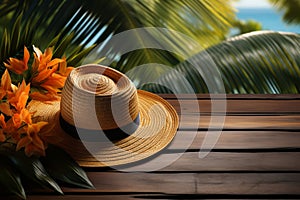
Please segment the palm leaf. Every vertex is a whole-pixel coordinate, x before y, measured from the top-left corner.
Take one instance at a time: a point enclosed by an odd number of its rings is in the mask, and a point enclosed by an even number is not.
[[[2,194],[3,192],[9,195],[13,195],[20,198],[21,199],[26,199],[26,197],[24,189],[22,185],[20,175],[18,171],[13,167],[8,159],[3,156],[0,156],[0,161],[1,159],[0,166],[1,171],[0,176],[0,182],[1,190]]]
[[[27,157],[24,153],[24,152],[19,151],[17,152],[13,152],[7,153],[8,155],[7,156],[9,160],[10,160],[14,167],[20,170],[21,174],[29,180],[37,184],[42,187],[50,189],[54,191],[58,194],[63,194],[62,190],[61,189],[57,183],[49,176],[46,170],[38,158],[34,157]]]
[[[143,89],[149,89],[154,92],[160,93],[167,91],[163,86],[167,87],[175,93],[193,92],[200,93],[261,93],[275,94],[280,93],[300,93],[300,57],[298,53],[300,50],[300,36],[297,34],[280,32],[263,31],[259,31],[239,36],[238,36],[206,49],[177,65],[175,69],[161,75],[151,84],[144,82],[137,86]],[[143,70],[144,75],[152,72]],[[218,70],[221,76],[215,75]],[[221,81],[225,85],[220,84]]]
[[[90,181],[87,176],[85,172],[71,157],[71,156],[61,149],[58,148],[50,145],[47,149],[46,154],[48,155],[45,157],[41,158],[41,161],[45,167],[50,176],[54,178],[54,179],[70,185],[89,189],[94,188],[93,184]]]
[[[224,1],[218,0],[213,1],[205,0],[177,1],[153,0],[149,1],[117,0],[104,1],[92,0],[77,1],[67,0],[30,0],[14,1],[2,0],[0,3],[0,34],[9,36],[2,38],[2,42],[0,48],[2,53],[0,57],[1,62],[14,55],[22,49],[24,45],[28,46],[33,44],[43,49],[52,44],[55,37],[55,47],[59,48],[59,55],[63,52],[67,55],[67,61],[72,60],[74,65],[78,66],[81,59],[75,59],[76,55],[80,53],[80,58],[85,58],[82,52],[89,53],[86,49],[94,44],[100,44],[108,39],[113,35],[124,31],[142,27],[163,27],[179,31],[187,35],[200,43],[204,46],[209,46],[218,42],[224,38],[235,15],[229,0]],[[180,60],[175,56],[165,52],[149,51],[146,49],[137,52],[137,55],[143,55],[143,59],[135,59],[139,56],[125,54],[121,58],[117,48],[113,48],[107,56],[112,57],[116,68],[121,69],[128,70],[140,64],[150,62],[158,58],[164,63],[168,63],[172,65]],[[171,43],[181,49],[185,49],[179,37],[173,38],[167,35],[164,42]],[[137,35],[134,41],[145,47],[142,36]],[[200,50],[198,49],[191,49],[191,54]],[[10,40],[13,34],[14,41]],[[155,39],[155,34],[151,37]],[[100,59],[99,55],[96,60]],[[171,58],[171,62],[167,61]]]
[[[172,66],[183,59],[168,52],[149,48],[149,41],[160,44],[163,48],[171,46],[179,50],[179,52],[183,51],[188,52],[190,56],[202,49],[218,42],[224,38],[228,31],[230,24],[234,17],[234,12],[229,5],[230,1],[184,1],[164,1],[154,0],[152,1],[115,1],[117,9],[122,11],[115,18],[119,21],[112,20],[109,24],[107,30],[111,27],[120,27],[113,32],[116,33],[122,33],[126,30],[130,30],[143,27],[156,27],[165,28],[173,31],[167,32],[162,38],[161,33],[158,38],[156,30],[145,33],[141,31],[137,31],[130,36],[126,36],[118,45],[106,45],[107,49],[103,48],[98,50],[100,57],[104,55],[109,58],[112,67],[116,68],[122,72],[126,72],[135,67],[147,63],[158,63]],[[119,50],[126,47],[128,43],[141,48],[124,54]],[[182,35],[175,34],[179,32],[187,37],[190,37],[193,42],[188,45],[182,41]],[[191,45],[194,48],[186,48]],[[193,44],[196,42],[198,45]]]
[[[0,60],[3,68],[3,62],[10,57],[14,56],[23,49],[24,45],[28,47],[34,44],[42,49],[48,47],[55,37],[57,47],[64,42],[66,35],[58,34],[62,31],[72,16],[80,8],[80,4],[76,2],[71,3],[66,7],[66,1],[32,0],[12,1],[2,0],[0,4],[1,13],[0,14],[0,31],[4,36],[1,43],[0,48],[1,49]],[[79,45],[74,46],[71,42],[64,50],[67,52],[76,49],[81,49],[83,48]],[[56,38],[58,35],[61,37]]]
[[[283,13],[283,20],[288,23],[290,24],[294,23],[295,24],[299,24],[300,22],[300,17],[299,13],[300,5],[300,1],[298,0],[269,0],[279,12]]]

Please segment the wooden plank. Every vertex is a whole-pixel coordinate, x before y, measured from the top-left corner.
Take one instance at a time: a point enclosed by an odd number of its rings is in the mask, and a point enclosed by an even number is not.
[[[300,173],[215,173],[161,173],[157,174],[153,173],[142,173],[94,172],[90,172],[88,175],[96,188],[95,190],[91,190],[70,188],[64,188],[63,191],[69,193],[75,194],[84,192],[95,193],[144,193],[184,194],[296,194],[300,194]]]
[[[91,193],[89,194],[70,195],[66,194],[62,196],[56,196],[58,195],[53,196],[37,195],[29,195],[27,198],[27,200],[50,200],[57,199],[55,200],[65,199],[80,200],[84,199],[93,200],[100,200],[98,199],[105,200],[137,200],[137,198],[140,199],[146,199],[144,198],[138,198],[138,195],[124,195],[120,194],[112,195],[98,194],[96,193],[94,194]]]
[[[213,116],[213,118],[210,116],[187,115],[182,115],[180,123],[180,129],[188,129],[195,130],[195,128],[204,129],[210,128],[214,129],[221,129],[219,128],[225,129],[246,130],[278,130],[300,130],[300,115],[274,116],[225,116],[227,117],[221,116]]]
[[[223,98],[230,99],[243,99],[247,100],[260,99],[269,99],[273,100],[286,99],[286,100],[291,99],[300,99],[300,95],[298,94],[211,94],[213,95],[209,94],[157,94],[160,96],[166,99],[195,99],[195,97],[198,99],[212,99],[210,98],[219,99],[225,99]]]
[[[280,148],[284,149],[295,148],[300,148],[300,132],[294,132],[272,131],[222,131],[219,137],[217,142],[214,146],[214,149],[234,150],[235,149],[269,149]],[[195,150],[200,149],[201,146],[205,137],[212,134],[219,134],[219,132],[209,131],[178,131],[175,137],[172,142],[167,149],[184,149]]]
[[[180,157],[168,166],[152,173],[125,173],[112,170],[104,172],[100,169],[91,170],[88,174],[95,186],[95,190],[72,188],[64,187],[65,196],[57,196],[51,193],[34,189],[28,199],[124,199],[149,199],[149,195],[155,199],[167,199],[170,194],[175,199],[181,199],[188,195],[198,195],[200,196],[188,196],[195,199],[214,198],[218,199],[224,195],[241,195],[253,198],[260,195],[267,195],[284,198],[288,195],[300,195],[300,154],[299,150],[300,144],[300,95],[227,95],[228,111],[224,126],[221,120],[216,120],[210,127],[217,128],[224,128],[214,148],[215,152],[211,152],[204,158],[200,160],[198,151],[206,134],[213,134],[217,132],[202,131],[209,127],[210,121],[210,104],[209,95],[197,95],[197,102],[200,106],[201,116],[197,116],[192,106],[191,95],[180,95],[180,102],[183,109],[180,130],[168,149],[161,154],[150,158],[161,158],[165,161],[171,160],[176,156]],[[174,95],[163,95],[179,111],[178,101]],[[195,136],[194,142],[186,148],[187,141]],[[197,133],[195,129],[203,130]],[[269,149],[265,153],[262,149]],[[220,102],[223,97],[219,95]],[[189,150],[184,152],[185,148]]]
[[[64,199],[80,200],[84,199],[93,200],[138,200],[161,199],[200,199],[204,200],[208,199],[213,200],[240,200],[245,199],[268,200],[274,200],[274,197],[282,199],[299,199],[299,195],[293,195],[293,196],[285,194],[286,195],[273,195],[275,194],[267,195],[229,195],[223,194],[219,195],[187,194],[175,194],[171,195],[167,194],[155,194],[151,193],[139,194],[131,194],[125,195],[116,193],[115,195],[97,194],[90,193],[83,195],[75,195],[53,196],[31,195],[28,196],[27,200],[53,200],[54,197],[59,200]]]
[[[191,171],[292,171],[300,171],[300,152],[277,152],[242,153],[214,152],[210,152],[207,156],[203,158],[199,158],[199,152],[184,152],[180,158],[178,153],[177,155],[167,154],[160,155],[164,160],[165,162],[169,160],[173,161],[175,156],[179,157],[179,159],[172,163],[160,171],[184,171],[182,172]]]
[[[266,115],[275,114],[286,114],[290,113],[295,114],[300,114],[300,100],[296,99],[288,100],[245,100],[241,100],[237,99],[224,101],[222,100],[216,100],[212,101],[208,100],[188,100],[190,99],[183,100],[181,99],[177,100],[167,99],[170,104],[172,104],[176,111],[182,114],[198,113],[205,114],[211,112],[211,106],[214,105],[214,114],[219,113],[223,113],[227,112],[227,115],[232,114],[246,115],[247,114],[262,114]]]
[[[230,195],[242,195],[245,197],[253,197],[261,195],[268,197],[267,195],[276,196],[283,196],[286,198],[290,195],[299,195],[300,173],[270,173],[266,174],[256,173],[195,173],[164,173],[160,174],[150,173],[130,173],[108,172],[89,172],[88,175],[97,189],[93,190],[70,188],[62,188],[66,196],[56,195],[52,193],[46,193],[47,195],[42,195],[38,192],[32,191],[28,198],[29,200],[42,199],[82,199],[86,198],[91,199],[110,199],[114,200],[125,199],[144,199],[143,196],[147,199],[165,199],[172,194],[174,199],[178,194],[180,198],[190,195],[199,195],[194,197],[215,199],[216,195],[223,197]],[[172,199],[170,197],[166,199]]]
[[[210,152],[203,158],[199,158],[199,152],[166,152],[166,151],[151,158],[141,161],[137,164],[129,164],[129,165],[119,169],[123,169],[127,171],[145,171],[150,169],[158,171],[169,172],[215,172],[219,171],[226,172],[240,171],[249,172],[261,172],[265,171],[269,172],[300,171],[300,152],[255,152],[251,153],[239,152]]]
[[[120,195],[128,193],[137,194],[141,193],[182,194],[207,194],[214,195],[218,194],[241,195],[274,195],[287,194],[300,195],[300,173],[269,173],[265,174],[261,173],[181,173],[161,173],[157,174],[153,173],[123,173],[113,172],[109,173],[101,172],[90,172],[88,174],[96,189],[63,188],[63,190],[66,194],[79,195],[92,195],[111,194]],[[61,197],[53,195],[52,198]],[[32,195],[36,192],[32,191]]]

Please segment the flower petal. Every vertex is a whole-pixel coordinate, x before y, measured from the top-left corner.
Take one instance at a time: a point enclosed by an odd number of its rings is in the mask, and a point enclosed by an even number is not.
[[[0,116],[0,125],[3,129],[6,128],[6,124],[4,115],[2,113]]]
[[[8,116],[12,116],[13,114],[12,109],[11,111],[9,103],[5,102],[6,103],[0,103],[0,111],[6,115]]]
[[[11,78],[9,74],[7,69],[6,69],[2,76],[1,81],[1,86],[4,90],[8,91],[6,90],[10,90],[11,91],[12,90],[11,85]]]
[[[21,114],[22,121],[26,123],[27,124],[32,124],[32,120],[30,112],[25,108],[23,109],[22,110],[20,114]]]
[[[26,71],[28,68],[28,66],[27,66],[30,56],[28,49],[27,50],[26,46],[24,46],[24,55],[23,60],[25,67],[26,65]]]
[[[18,151],[22,148],[27,146],[28,145],[32,142],[32,138],[30,136],[26,136],[22,138],[18,141],[16,149]]]
[[[22,121],[21,115],[19,113],[15,113],[12,117],[12,120],[15,128],[17,129],[21,127]]]
[[[30,56],[28,49],[24,46],[24,51],[23,60],[15,59],[17,58],[9,58],[9,59],[8,63],[10,64],[4,63],[4,64],[8,69],[18,74],[21,74],[28,69],[28,63]]]
[[[47,64],[47,68],[51,68],[55,67],[55,72],[58,68],[58,64],[59,64],[65,61],[62,59],[61,59],[56,58],[52,60],[48,63]]]
[[[5,142],[6,138],[6,135],[5,137],[4,133],[2,129],[0,129],[0,142]]]
[[[32,143],[28,144],[25,148],[25,154],[29,157],[33,155],[38,155],[45,156],[45,150],[43,149],[41,149],[36,146]]]
[[[30,97],[35,100],[41,101],[45,103],[51,103],[53,101],[60,100],[60,95],[59,97],[56,93],[52,93],[48,92],[46,93],[38,92],[34,92],[30,94]]]
[[[38,48],[33,45],[34,52],[35,52],[39,60],[40,60],[43,54],[42,53],[39,48]]]

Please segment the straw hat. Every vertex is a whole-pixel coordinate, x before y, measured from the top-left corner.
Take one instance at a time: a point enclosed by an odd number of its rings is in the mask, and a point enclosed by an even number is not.
[[[38,120],[48,121],[51,135],[48,140],[56,145],[61,147],[71,155],[81,166],[90,167],[112,166],[131,163],[148,157],[158,152],[167,146],[171,141],[175,135],[178,127],[178,115],[172,106],[166,101],[157,95],[144,91],[136,89],[131,81],[123,74],[111,68],[103,66],[90,64],[73,69],[67,79],[61,95],[61,102],[57,101],[50,104],[46,104],[38,101],[31,101],[29,105],[30,111],[34,112],[34,117]]]

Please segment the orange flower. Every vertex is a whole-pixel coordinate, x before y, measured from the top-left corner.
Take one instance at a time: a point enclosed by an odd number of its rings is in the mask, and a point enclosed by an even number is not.
[[[30,112],[25,108],[24,107],[21,111],[20,116],[21,114],[22,121],[26,123],[27,124],[32,124],[32,118],[30,117],[32,117]]]
[[[34,58],[31,67],[28,67],[28,63],[30,56],[28,49],[24,46],[24,53],[23,60],[19,60],[15,58],[10,58],[8,62],[4,64],[7,68],[1,77],[0,90],[0,142],[10,141],[17,145],[16,150],[24,148],[26,156],[37,155],[45,155],[45,147],[47,139],[53,136],[51,131],[44,129],[43,132],[40,132],[43,127],[49,123],[42,121],[35,123],[32,122],[32,115],[26,107],[30,95],[31,98],[47,102],[61,99],[57,92],[60,92],[65,83],[66,78],[73,68],[67,66],[66,58],[58,59],[59,58],[52,59],[52,48],[47,48],[43,54],[38,48],[34,47]],[[8,70],[20,75],[24,78],[30,77],[28,80],[23,79],[22,83],[17,86],[12,84],[12,81]],[[33,85],[34,91],[30,90]],[[9,118],[6,122],[5,119],[8,116]],[[29,76],[24,76],[25,74],[29,74]],[[29,82],[27,85],[25,81]]]
[[[74,68],[72,67],[67,67],[67,65],[66,58],[64,57],[61,59],[63,60],[60,64],[60,65],[58,73],[63,76],[66,77],[67,77]]]
[[[19,138],[18,128],[15,127],[12,119],[13,118],[9,119],[6,123],[5,129],[4,127],[3,130],[7,137],[11,137],[15,140],[13,141],[17,141],[21,138]]]
[[[54,101],[60,100],[60,97],[55,93],[48,92],[46,93],[38,92],[34,92],[30,94],[30,97],[35,100],[41,101],[47,103],[52,103],[50,102]]]
[[[40,49],[34,46],[33,46],[35,58],[36,61],[38,61],[37,70],[37,71],[41,71],[42,69],[46,68],[45,66],[51,61],[53,54],[52,55],[53,49],[53,47],[50,47],[45,50],[44,55],[40,50]]]
[[[13,113],[10,107],[9,103],[5,102],[6,103],[0,103],[0,112],[1,112],[8,116],[12,116],[13,114]]]
[[[0,129],[0,142],[5,142],[6,138],[5,133],[4,135],[3,129]]]
[[[17,151],[24,147],[25,149],[25,153],[27,156],[31,156],[35,154],[40,155],[45,155],[45,146],[38,134],[40,132],[41,128],[48,124],[47,122],[37,122],[39,123],[32,124],[28,124],[28,126],[24,128],[26,131],[26,135],[24,136],[18,141],[16,149]]]
[[[12,117],[13,123],[15,128],[18,129],[21,127],[23,122],[25,122],[27,124],[32,124],[31,114],[30,114],[28,110],[24,108],[25,109],[22,109],[20,113],[15,113]]]
[[[1,128],[6,128],[6,124],[4,115],[2,114],[0,114],[0,124]]]
[[[11,91],[12,90],[11,83],[11,79],[7,69],[6,69],[3,75],[2,76],[1,80],[0,95],[0,100],[2,100],[5,95],[6,95],[7,91]]]
[[[11,78],[9,74],[7,68],[2,76],[1,81],[1,88],[2,88],[7,91],[9,90],[10,91],[12,89],[11,84]]]
[[[17,113],[13,115],[12,118],[13,123],[15,128],[17,129],[21,127],[22,123],[22,119],[20,114],[18,113]]]
[[[28,50],[24,45],[24,53],[23,60],[19,60],[15,58],[10,58],[8,62],[10,64],[4,63],[7,68],[12,71],[18,74],[21,74],[28,69],[28,62],[30,55]]]
[[[23,80],[21,84],[18,88],[16,92],[9,92],[8,95],[8,101],[16,110],[20,112],[21,110],[25,108],[29,95],[30,88],[30,84],[26,85],[25,81]]]
[[[47,79],[52,76],[53,72],[54,74],[58,68],[58,65],[60,61],[61,63],[61,59],[54,59],[49,63],[45,65],[44,66],[40,64],[38,69],[38,73],[37,76],[34,77],[32,81],[34,85],[35,83],[39,84]],[[42,66],[44,67],[41,67]]]
[[[59,91],[58,89],[63,87],[65,83],[66,77],[63,76],[59,74],[53,73],[55,74],[51,74],[53,75],[47,79],[42,85],[41,83],[41,86],[49,91],[50,90]]]
[[[3,130],[4,129],[6,128],[6,124],[4,115],[2,113],[0,116],[0,125],[2,129],[0,129],[0,142],[4,142],[6,139],[6,137]]]
[[[52,60],[52,48],[47,48],[43,54],[38,48],[34,47],[34,61],[33,68],[34,72],[33,73],[34,75],[32,79],[32,86],[37,87],[39,91],[33,92],[30,96],[32,99],[44,101],[58,100],[59,98],[58,93],[65,83],[66,78],[69,74],[73,67],[67,67],[66,57],[61,59],[56,58]],[[38,88],[41,87],[42,89]]]

